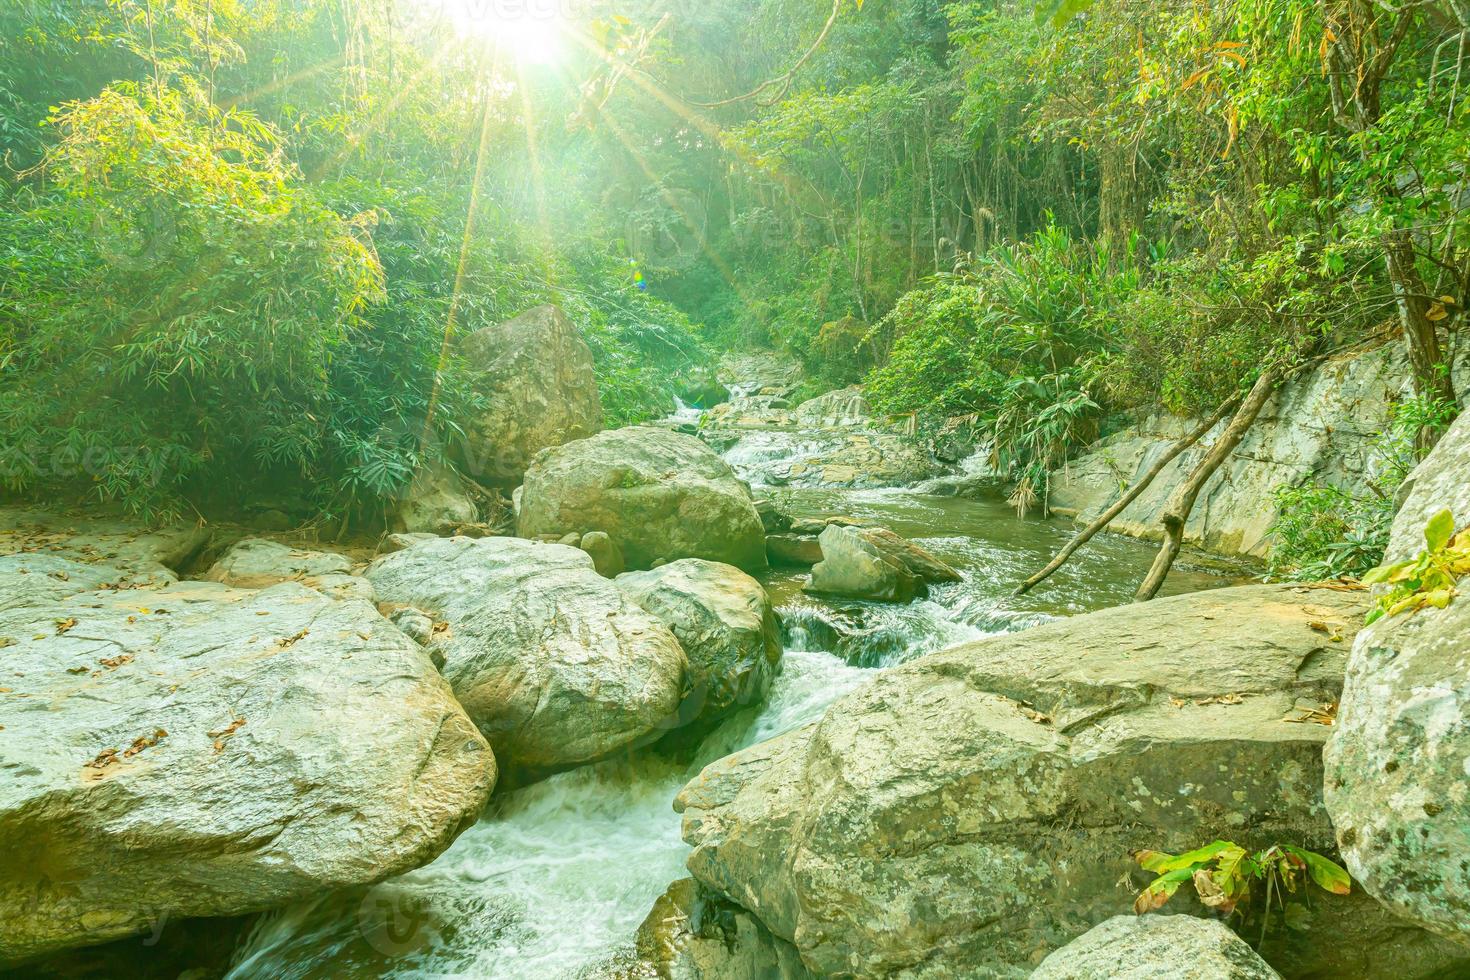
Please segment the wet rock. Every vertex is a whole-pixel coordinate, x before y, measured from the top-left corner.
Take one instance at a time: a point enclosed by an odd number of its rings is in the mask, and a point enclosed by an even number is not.
[[[279,542],[260,538],[245,538],[234,545],[204,574],[206,580],[246,589],[258,589],[289,581],[296,581],[331,598],[355,598],[371,602],[375,599],[371,585],[365,579],[352,574],[352,561],[341,554],[292,548]]]
[[[756,500],[755,506],[764,530],[767,534],[780,533],[789,529],[791,525],[791,517],[784,512],[773,502],[769,500]]]
[[[601,531],[592,531],[583,535],[579,542],[579,547],[591,556],[597,572],[605,578],[614,578],[623,573],[625,565],[621,551],[609,535]]]
[[[251,592],[203,582],[59,596],[50,587],[28,593],[11,581],[0,596],[0,635],[14,638],[3,652],[7,678],[0,696],[4,751],[0,759],[0,964],[151,931],[174,917],[236,915],[276,906],[330,889],[378,881],[428,863],[477,817],[496,779],[496,765],[488,747],[419,648],[361,601],[331,601],[295,582]]]
[[[804,967],[794,947],[768,933],[751,914],[701,888],[695,880],[687,878],[674,882],[656,902],[636,934],[637,969],[628,972],[627,978],[657,977],[663,980],[806,980],[814,975]]]
[[[689,663],[688,693],[679,713],[682,722],[705,725],[740,707],[762,703],[780,669],[781,647],[778,624],[765,589],[753,578],[731,565],[685,558],[652,570],[619,575],[615,585],[638,605],[669,627],[683,648]]]
[[[772,566],[810,567],[824,559],[819,539],[816,535],[784,534],[769,534],[766,539],[767,558]]]
[[[695,408],[708,409],[725,402],[730,398],[730,392],[726,385],[718,379],[716,371],[703,370],[693,372],[681,379],[677,392],[679,398],[686,404]]]
[[[900,562],[915,576],[928,583],[939,583],[961,581],[961,576],[959,572],[921,547],[885,528],[877,527],[865,527],[854,532]]]
[[[480,518],[479,511],[468,487],[457,473],[447,465],[437,464],[425,468],[417,474],[407,490],[398,510],[398,522],[402,530],[409,533],[449,534],[456,533],[460,528],[477,523]]]
[[[1443,610],[1429,608],[1411,614],[1383,618],[1359,634],[1352,653],[1340,715],[1327,751],[1326,800],[1348,868],[1367,890],[1396,911],[1437,932],[1470,945],[1470,741],[1470,601],[1463,594]],[[1470,524],[1470,415],[1463,415],[1412,477],[1404,505],[1393,526],[1387,560],[1406,560],[1424,548],[1423,531],[1431,515],[1450,507],[1460,528]]]
[[[818,537],[821,560],[814,565],[807,591],[816,594],[896,602],[905,602],[926,593],[925,583],[958,581],[960,577],[958,572],[916,545],[883,528],[853,528],[831,523]]]
[[[657,559],[668,561],[690,557],[725,562],[749,570],[765,567],[764,533],[748,487],[699,439],[655,427],[635,427],[606,432],[541,453],[527,472],[518,525],[522,537],[596,529],[604,531],[619,547],[630,568],[647,568]]]
[[[801,403],[795,410],[795,418],[799,424],[820,427],[863,425],[872,413],[860,386],[852,386],[847,388],[832,391]]]
[[[471,475],[489,483],[514,487],[538,451],[600,432],[604,420],[590,350],[578,329],[558,307],[550,305],[534,308],[507,322],[475,330],[461,345],[476,389],[487,401],[487,408],[466,426],[465,462]]]
[[[591,557],[579,549],[510,538],[435,539],[378,560],[366,572],[382,603],[420,608],[445,625],[431,641],[445,656],[444,674],[467,713],[487,737],[505,768],[544,770],[580,764],[663,733],[682,701],[687,667],[685,656],[673,634],[596,572]]]
[[[1129,907],[1131,896],[1119,881],[1148,882],[1128,854],[1143,847],[1179,852],[1222,837],[1253,847],[1284,841],[1331,853],[1334,838],[1322,804],[1321,747],[1332,729],[1309,720],[1338,696],[1348,646],[1367,606],[1363,593],[1252,585],[1110,609],[931,654],[882,673],[835,704],[821,720],[709,765],[679,796],[691,872],[701,883],[754,914],[771,933],[795,944],[808,968],[823,974],[1026,977],[1044,955]],[[1423,975],[1468,964],[1368,902],[1356,916],[1380,944],[1356,944],[1347,953],[1379,971],[1413,958]],[[1340,931],[1311,929],[1334,899],[1319,894],[1307,912],[1307,932],[1293,935],[1301,974],[1338,975]],[[1182,895],[1175,908],[1202,913]]]
[[[1120,915],[1105,921],[1064,947],[1050,954],[1032,975],[1032,980],[1098,980],[1105,977],[1115,980],[1280,980],[1280,975],[1224,923],[1182,915]]]

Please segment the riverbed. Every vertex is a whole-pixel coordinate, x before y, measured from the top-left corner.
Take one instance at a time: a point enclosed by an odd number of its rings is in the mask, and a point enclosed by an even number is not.
[[[775,454],[742,452],[738,444],[725,455],[745,477],[788,512],[804,516],[843,515],[882,525],[920,544],[964,573],[964,581],[933,587],[928,598],[903,606],[812,598],[800,592],[805,570],[776,568],[763,576],[783,622],[784,667],[765,705],[730,719],[705,740],[693,761],[669,759],[648,750],[562,774],[495,797],[483,817],[432,864],[372,889],[332,894],[262,916],[235,954],[232,978],[425,977],[563,978],[612,976],[629,960],[635,929],[670,882],[686,875],[679,817],[670,806],[679,789],[711,760],[818,718],[828,705],[887,668],[947,646],[1129,601],[1152,559],[1153,547],[1131,539],[1101,536],[1032,595],[1014,597],[1014,585],[1045,563],[1073,531],[1064,521],[1018,518],[1003,500],[933,496],[906,489],[848,489],[758,486]],[[1181,563],[1169,578],[1166,594],[1231,585],[1240,575]]]

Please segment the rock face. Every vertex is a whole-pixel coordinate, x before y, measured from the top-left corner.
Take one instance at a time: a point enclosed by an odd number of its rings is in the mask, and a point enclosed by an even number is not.
[[[1280,980],[1280,975],[1224,923],[1182,915],[1152,915],[1122,915],[1107,920],[1066,946],[1050,954],[1032,975],[1032,980],[1258,980]]]
[[[602,530],[617,544],[630,568],[647,568],[660,559],[668,561],[691,557],[723,562],[748,570],[765,567],[764,532],[748,487],[736,478],[728,465],[695,437],[652,427],[636,427],[606,432],[540,454],[526,474],[517,531],[522,537]]]
[[[1218,552],[1262,556],[1270,550],[1269,528],[1278,515],[1271,496],[1276,488],[1297,485],[1309,478],[1357,491],[1375,473],[1374,446],[1389,421],[1392,401],[1410,389],[1403,345],[1394,343],[1363,353],[1340,356],[1286,387],[1272,399],[1235,453],[1205,486],[1185,531],[1187,540]],[[1052,475],[1051,508],[1089,521],[1119,497],[1121,483],[1130,484],[1197,422],[1168,417],[1150,419],[1100,442]],[[1212,433],[1169,465],[1152,485],[1110,525],[1112,530],[1139,536],[1157,537],[1160,515],[1170,493],[1188,475],[1213,439]]]
[[[205,574],[207,580],[246,589],[258,589],[288,581],[296,581],[331,598],[358,598],[371,602],[374,598],[372,587],[365,579],[352,574],[352,561],[341,554],[292,548],[279,542],[258,538],[246,538],[236,543]]]
[[[1354,646],[1337,726],[1327,749],[1326,799],[1348,869],[1371,893],[1408,918],[1470,946],[1470,601],[1462,580],[1461,595],[1445,610],[1430,609],[1380,620],[1360,633]],[[1406,501],[1393,527],[1388,560],[1408,559],[1424,548],[1423,531],[1430,515],[1450,507],[1460,528],[1470,522],[1470,415],[1464,415],[1412,476]]]
[[[1251,847],[1282,841],[1331,852],[1333,835],[1321,801],[1321,747],[1331,729],[1303,718],[1336,699],[1349,644],[1367,605],[1363,593],[1251,585],[1111,609],[931,654],[882,674],[836,703],[821,720],[714,763],[682,791],[675,806],[684,813],[684,836],[694,847],[687,866],[702,884],[754,914],[772,934],[794,943],[807,967],[824,976],[1023,977],[1047,954],[1130,905],[1119,878],[1146,883],[1128,853],[1143,847],[1179,852],[1224,836]],[[1406,928],[1369,903],[1355,919],[1372,938],[1345,945],[1341,931],[1329,930],[1302,970],[1337,969],[1343,956],[1408,957],[1419,972],[1395,961],[1396,975],[1423,975],[1457,961],[1423,932]],[[1334,904],[1326,896],[1307,913],[1315,919]]]
[[[689,664],[689,692],[680,711],[681,720],[708,723],[740,707],[762,703],[780,669],[781,648],[778,623],[766,593],[760,583],[733,566],[696,559],[684,559],[647,571],[626,573],[616,578],[617,587],[636,603],[671,629],[685,651]]]
[[[366,573],[384,605],[417,607],[447,625],[433,636],[432,646],[444,654],[443,672],[465,710],[489,740],[503,766],[542,770],[584,763],[662,733],[674,720],[683,696],[687,666],[684,654],[673,634],[595,571],[591,557],[577,548],[505,538],[447,538],[424,542],[376,561]]]
[[[817,594],[897,602],[905,602],[926,593],[926,583],[959,581],[959,573],[918,546],[883,528],[850,527],[833,524],[827,526],[818,537],[821,560],[813,567],[807,591]]]
[[[805,425],[824,427],[862,425],[866,423],[871,412],[861,387],[853,386],[848,388],[835,390],[801,403],[794,411],[796,420]]]
[[[416,475],[399,506],[398,522],[405,533],[451,534],[466,526],[475,524],[480,518],[477,506],[460,476],[445,464],[428,466]]]
[[[0,693],[0,854],[0,964],[149,931],[173,917],[233,915],[262,910],[330,889],[371,883],[429,862],[477,817],[497,778],[494,756],[421,650],[361,601],[332,601],[294,582],[249,592],[209,583],[60,595],[54,575],[39,584],[30,576],[0,574],[0,633],[6,685]],[[87,589],[87,566],[73,564],[69,584]],[[0,558],[10,570],[37,557]]]
[[[590,350],[576,327],[559,308],[550,305],[534,308],[507,322],[481,328],[465,338],[462,348],[478,392],[488,399],[488,408],[467,426],[466,464],[471,475],[490,483],[514,486],[538,451],[592,435],[602,429],[602,411]]]

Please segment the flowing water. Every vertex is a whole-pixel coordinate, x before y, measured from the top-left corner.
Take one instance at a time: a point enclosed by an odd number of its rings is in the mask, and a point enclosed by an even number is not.
[[[1152,559],[1152,547],[1124,538],[1100,537],[1030,597],[1014,598],[1013,585],[1046,562],[1072,531],[1061,522],[1018,519],[1003,501],[930,496],[900,489],[855,491],[766,487],[761,491],[802,517],[841,514],[883,525],[921,544],[963,572],[965,581],[934,587],[928,598],[905,606],[816,599],[799,591],[804,572],[774,570],[764,578],[784,622],[784,669],[764,707],[733,718],[709,735],[692,765],[645,753],[570,771],[495,797],[482,819],[431,865],[371,889],[333,894],[263,916],[237,954],[230,978],[429,977],[559,978],[603,976],[629,955],[633,933],[668,883],[683,876],[686,851],[670,801],[704,764],[816,718],[827,706],[884,668],[945,646],[1127,601]],[[827,436],[757,431],[746,434],[725,456],[753,484]],[[1167,592],[1184,592],[1230,584],[1230,576],[1183,564],[1170,576]]]

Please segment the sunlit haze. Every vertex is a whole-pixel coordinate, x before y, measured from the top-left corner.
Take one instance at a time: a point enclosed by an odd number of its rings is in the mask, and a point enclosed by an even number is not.
[[[466,36],[481,38],[496,44],[509,56],[526,63],[541,65],[552,64],[560,59],[565,49],[565,19],[563,13],[567,0],[424,0],[426,7]]]

